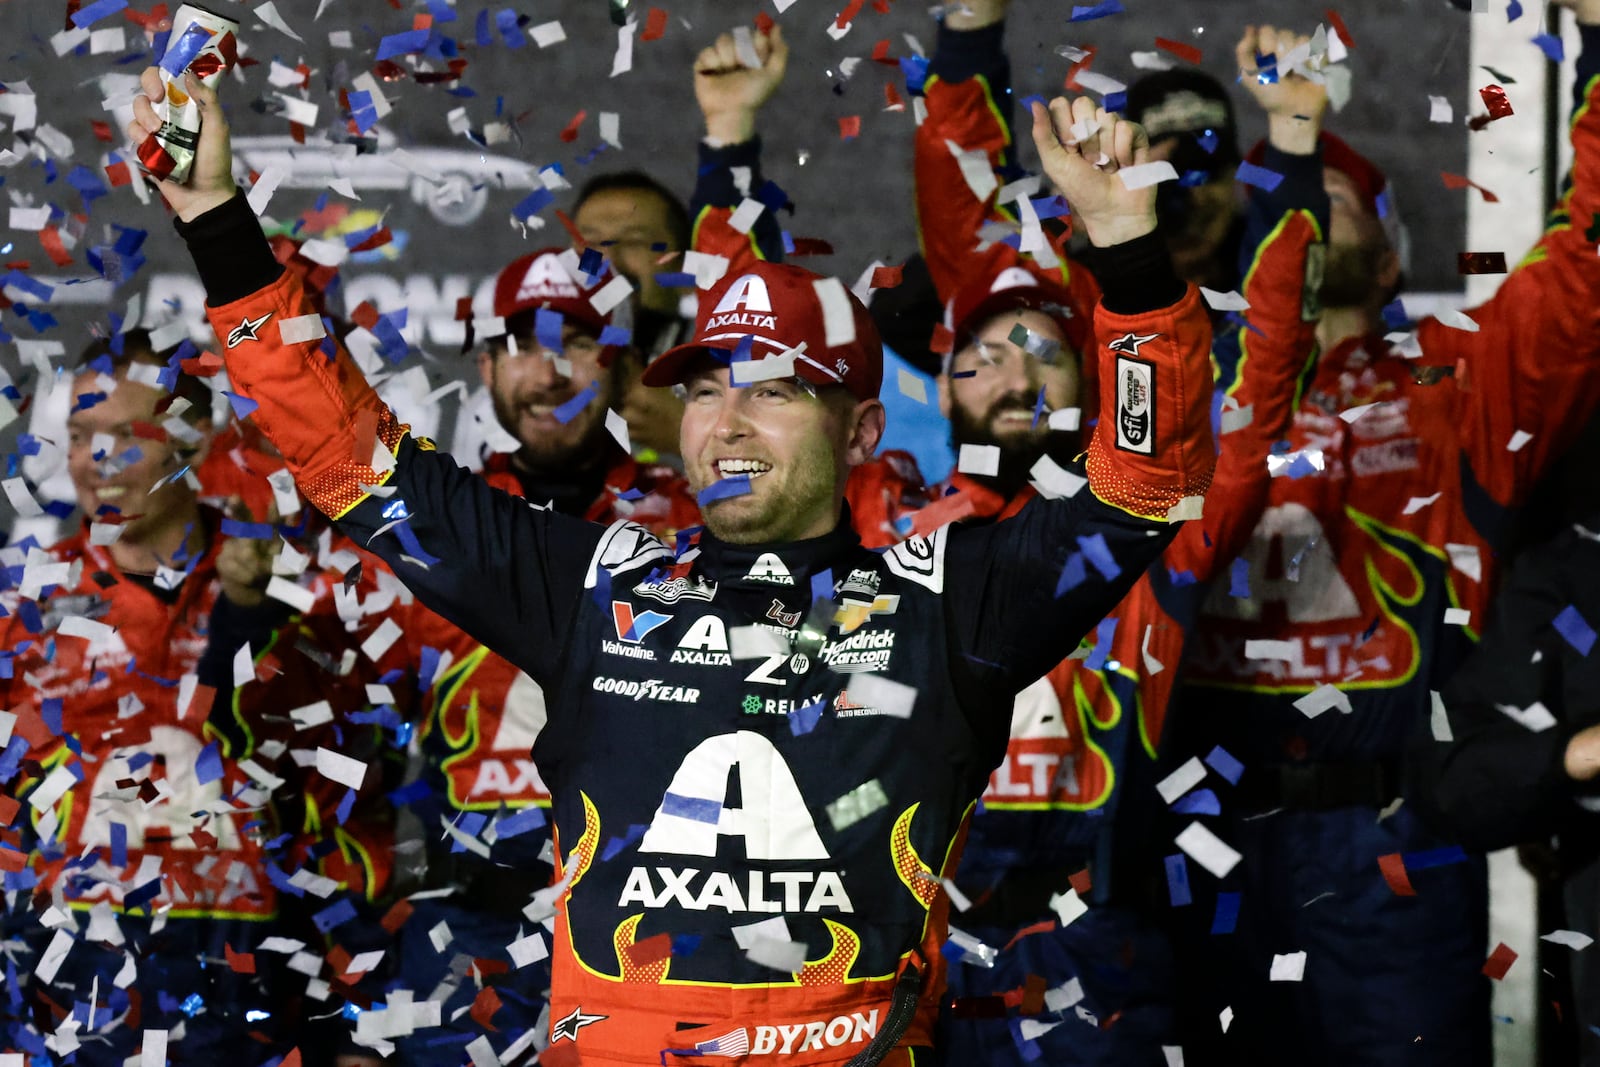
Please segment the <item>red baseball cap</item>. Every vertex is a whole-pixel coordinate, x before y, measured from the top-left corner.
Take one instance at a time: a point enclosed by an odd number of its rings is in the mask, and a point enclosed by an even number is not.
[[[1036,310],[1050,317],[1061,331],[1066,344],[1080,354],[1084,349],[1092,322],[1091,309],[1078,309],[1066,288],[1021,266],[1011,265],[992,273],[981,274],[971,279],[959,289],[946,306],[946,327],[955,339],[951,354],[959,352],[986,322],[998,315],[1015,310]]]
[[[492,307],[493,314],[508,319],[525,312],[549,310],[563,314],[564,320],[598,332],[611,323],[616,312],[601,315],[589,300],[605,283],[585,287],[574,275],[577,269],[575,261],[570,271],[567,265],[568,251],[558,248],[547,248],[516,259],[502,270],[496,279]],[[618,308],[628,306],[625,300]]]
[[[794,354],[794,376],[819,385],[844,385],[858,400],[877,399],[883,379],[882,341],[868,310],[840,281],[792,265],[760,261],[742,274],[726,276],[700,295],[694,340],[666,351],[649,365],[641,379],[648,386],[669,386],[679,383],[695,357],[708,351],[733,352],[748,338],[751,361]]]

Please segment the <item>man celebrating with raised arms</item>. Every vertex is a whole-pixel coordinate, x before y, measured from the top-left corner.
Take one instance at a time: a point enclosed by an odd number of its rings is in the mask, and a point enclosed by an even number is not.
[[[748,1063],[906,1065],[926,1045],[943,982],[947,875],[974,802],[1006,748],[1012,697],[1066,655],[1170,540],[1176,519],[1196,513],[1211,474],[1209,325],[1197,293],[1175,278],[1155,226],[1153,188],[1122,175],[1147,159],[1143,131],[1083,99],[1034,108],[1034,137],[1047,170],[1104,256],[1096,344],[1106,416],[1079,469],[1062,468],[1054,490],[1005,523],[914,538],[881,555],[861,548],[842,500],[848,470],[871,457],[883,430],[881,345],[867,311],[836,279],[762,262],[703,293],[694,339],[652,363],[645,382],[687,388],[680,448],[707,525],[670,548],[631,522],[601,526],[541,509],[493,489],[399,425],[342,351],[330,362],[298,280],[278,267],[231,178],[226,122],[215,93],[189,81],[205,117],[190,184],[160,183],[206,285],[212,322],[225,338],[241,320],[257,325],[225,351],[230,377],[312,501],[391,564],[426,603],[526,671],[551,698],[534,757],[553,797],[558,881],[529,902],[531,919],[554,918],[551,1054],[596,1065],[687,1063],[742,1055]],[[138,99],[132,136],[157,126],[149,99]],[[1137,440],[1111,431],[1125,417],[1149,422]],[[161,96],[155,70],[143,77],[147,96]]]

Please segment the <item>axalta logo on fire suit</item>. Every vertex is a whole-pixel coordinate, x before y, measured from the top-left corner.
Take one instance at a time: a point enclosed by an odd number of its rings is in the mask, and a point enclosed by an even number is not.
[[[598,692],[627,697],[637,701],[648,699],[659,701],[682,703],[697,703],[701,697],[699,688],[668,684],[659,679],[640,680],[630,679],[620,679],[598,676],[594,680],[592,688]]]

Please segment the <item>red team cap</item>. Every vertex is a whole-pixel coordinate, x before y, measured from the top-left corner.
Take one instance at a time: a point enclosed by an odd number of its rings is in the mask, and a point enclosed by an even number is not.
[[[1007,266],[992,275],[979,275],[961,287],[946,305],[946,324],[955,340],[951,355],[960,352],[989,320],[1003,313],[1020,310],[1035,310],[1047,315],[1057,324],[1067,344],[1079,354],[1083,349],[1090,318],[1075,309],[1072,298],[1066,288],[1020,266]]]
[[[793,356],[794,376],[817,385],[844,385],[857,400],[877,399],[883,381],[882,341],[866,307],[839,281],[796,266],[761,261],[742,274],[727,276],[700,295],[694,340],[668,350],[649,365],[641,380],[650,387],[679,384],[696,357],[708,351],[732,353],[745,346],[752,361]]]
[[[507,319],[507,332],[522,333],[511,322],[515,317],[540,310],[550,310],[562,314],[565,321],[599,332],[612,322],[612,315],[598,313],[589,298],[602,286],[584,287],[567,267],[565,249],[548,248],[519,258],[503,269],[495,281],[492,314]],[[531,329],[533,316],[527,314],[527,325]]]
[[[1374,163],[1339,137],[1325,131],[1319,135],[1324,168],[1337,171],[1349,179],[1360,196],[1367,211],[1379,220],[1391,247],[1400,258],[1402,271],[1409,270],[1409,236],[1396,208],[1393,191],[1384,172]],[[1249,161],[1258,165],[1264,162],[1266,142],[1262,141],[1253,147],[1248,157]]]

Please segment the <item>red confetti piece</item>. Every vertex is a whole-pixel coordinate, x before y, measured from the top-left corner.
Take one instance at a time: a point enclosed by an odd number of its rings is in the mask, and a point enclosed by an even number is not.
[[[371,464],[377,444],[377,429],[378,417],[377,412],[368,409],[357,412],[354,420],[352,457],[358,464]]]
[[[1344,44],[1346,48],[1352,50],[1356,47],[1353,37],[1344,21],[1337,11],[1331,8],[1326,10],[1325,14],[1329,22]]]
[[[133,420],[130,427],[132,434],[135,438],[164,443],[168,440],[168,435],[165,429],[160,426],[144,420]]]
[[[652,7],[647,14],[645,27],[638,38],[642,41],[652,41],[661,39],[664,35],[668,22],[668,13],[664,8]]]
[[[849,0],[836,19],[834,26],[840,30],[846,29],[859,13],[864,4],[864,0]]]
[[[570,218],[558,208],[554,213],[568,233],[573,243],[580,248],[587,246],[587,242]]]
[[[576,1043],[570,1042],[560,1042],[549,1046],[537,1056],[539,1067],[582,1067],[582,1058]]]
[[[302,1067],[302,1056],[297,1046],[287,1054],[280,1065],[280,1067]]]
[[[370,251],[391,243],[392,239],[392,232],[386,227],[380,227],[376,232],[357,245],[352,247],[349,251],[356,252]]]
[[[889,55],[890,41],[886,38],[875,43],[870,59],[878,63],[898,67],[898,61]]]
[[[1027,1015],[1037,1015],[1043,1011],[1045,1004],[1044,999],[1047,986],[1045,979],[1037,975],[1030,974],[1026,977],[1018,1009],[1020,1014]]]
[[[211,352],[204,352],[200,356],[180,361],[180,368],[183,373],[198,377],[211,377],[220,372],[223,366],[223,362],[220,356]]]
[[[303,146],[306,142],[306,127],[298,122],[290,121],[290,134],[295,143]]]
[[[905,110],[905,104],[893,83],[885,83],[886,110],[899,112]]]
[[[432,28],[433,20],[431,13],[418,13],[414,15],[413,26],[413,30],[427,30]]]
[[[1458,272],[1463,275],[1482,274],[1507,274],[1507,266],[1505,252],[1484,252],[1476,253],[1464,252],[1458,254]]]
[[[1088,897],[1092,890],[1092,877],[1088,867],[1069,875],[1069,883],[1077,894],[1081,897]]]
[[[91,124],[94,135],[97,140],[107,143],[111,143],[113,139],[113,135],[110,123],[98,120],[92,120]]]
[[[27,866],[28,854],[16,849],[6,848],[0,848],[0,870],[12,873],[20,872]]]
[[[949,354],[953,352],[954,342],[954,336],[952,331],[941,323],[935,323],[929,343],[930,351],[941,354]]]
[[[492,986],[486,986],[480,990],[475,998],[469,1014],[472,1019],[485,1029],[498,1032],[497,1028],[490,1021],[502,1005],[501,998]]]
[[[673,937],[667,933],[661,933],[630,945],[625,950],[630,962],[636,966],[643,967],[665,960],[671,956]]]
[[[1007,944],[1003,947],[1002,951],[1008,950],[1023,938],[1036,934],[1050,932],[1058,928],[1058,924],[1054,919],[1041,921],[1019,929]]]
[[[1489,956],[1482,969],[1483,973],[1494,980],[1502,980],[1518,957],[1518,954],[1503,943],[1499,943]]]
[[[1391,853],[1378,857],[1378,864],[1382,875],[1393,893],[1398,896],[1416,896],[1416,892],[1409,880],[1409,876],[1404,864],[1403,857],[1400,853]]]
[[[112,187],[120,187],[131,183],[131,171],[126,161],[118,161],[105,167],[105,172]]]
[[[808,237],[793,238],[793,250],[790,254],[791,258],[795,258],[816,255],[831,255],[835,252],[833,246],[826,240]]]
[[[1514,112],[1504,89],[1500,85],[1492,84],[1479,90],[1479,94],[1489,112],[1489,120],[1493,121],[1512,116]]]
[[[370,330],[376,325],[380,317],[375,306],[369,301],[365,301],[354,310],[350,316],[351,320],[362,328]]]
[[[0,825],[9,825],[20,808],[20,802],[12,797],[0,795]]]
[[[1499,203],[1498,197],[1494,193],[1477,183],[1466,177],[1447,172],[1441,172],[1441,177],[1446,187],[1452,189],[1472,188],[1478,190],[1487,203]]]
[[[878,289],[885,289],[897,287],[903,282],[903,266],[880,266],[874,269],[870,283],[871,288]]]
[[[230,969],[239,974],[256,974],[256,969],[255,957],[253,953],[237,953],[231,948],[231,944],[225,943],[225,956]]]
[[[567,143],[574,142],[577,138],[579,130],[587,115],[587,110],[580,110],[561,132],[559,136],[561,141]]]
[[[889,14],[891,10],[891,0],[873,0],[872,6],[874,10],[881,14]]]
[[[1082,91],[1082,87],[1077,84],[1076,79],[1078,74],[1090,68],[1096,56],[1097,48],[1091,45],[1084,48],[1086,54],[1084,58],[1070,67],[1064,82],[1066,88],[1076,91]]]
[[[383,917],[380,924],[385,931],[391,934],[396,933],[400,928],[411,916],[415,907],[408,901],[402,899],[389,908]]]
[[[861,121],[860,116],[855,115],[849,116],[840,116],[839,124],[841,139],[848,141],[860,136]]]
[[[16,260],[12,261],[7,261],[4,265],[6,270],[28,271],[31,266],[31,261],[27,260]]]
[[[1157,47],[1187,62],[1197,65],[1202,64],[1203,56],[1201,50],[1193,45],[1158,36],[1155,41]]]
[[[769,34],[775,24],[775,20],[765,12],[761,11],[757,15],[755,19],[755,26],[758,31],[763,34]]]
[[[472,312],[472,297],[462,297],[457,299],[456,309],[454,317],[455,321],[468,321],[473,317]]]
[[[59,267],[71,266],[74,257],[66,249],[59,230],[55,225],[45,227],[39,231],[39,240],[52,262]]]

